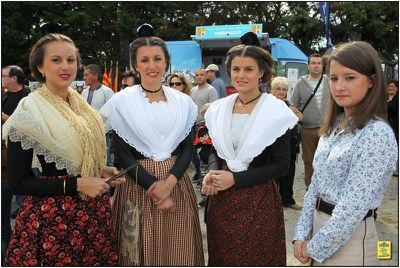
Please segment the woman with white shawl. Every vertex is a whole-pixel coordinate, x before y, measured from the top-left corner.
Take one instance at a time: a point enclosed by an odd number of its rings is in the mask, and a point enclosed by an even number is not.
[[[286,266],[285,234],[282,204],[276,179],[287,174],[289,170],[290,147],[288,130],[294,126],[298,119],[284,102],[269,94],[262,94],[259,89],[259,83],[269,81],[273,62],[269,53],[260,47],[243,45],[239,45],[228,50],[226,68],[234,86],[238,92],[211,104],[205,116],[206,122],[213,145],[209,160],[209,172],[203,180],[202,192],[210,197],[206,211],[207,237],[210,266]]]
[[[197,108],[189,96],[169,87],[162,86],[161,81],[170,64],[170,59],[166,45],[159,37],[140,37],[131,44],[130,52],[132,65],[141,76],[141,84],[126,88],[112,97],[99,112],[110,121],[113,132],[115,154],[122,169],[137,164],[136,168],[128,172],[129,177],[125,186],[116,188],[113,220],[117,231],[119,254],[119,266],[204,266],[202,240],[195,192],[186,171],[189,164],[193,145],[193,137],[192,128],[197,115]]]

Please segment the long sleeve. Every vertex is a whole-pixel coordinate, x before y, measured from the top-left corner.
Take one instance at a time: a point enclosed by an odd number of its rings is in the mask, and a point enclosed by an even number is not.
[[[179,148],[179,155],[174,165],[171,169],[170,173],[174,175],[179,181],[182,176],[187,169],[190,163],[192,154],[193,146],[193,131],[191,131],[184,140],[180,143]]]
[[[285,134],[278,138],[273,144],[269,146],[257,157],[250,163],[249,167],[246,171],[236,172],[233,173],[236,188],[241,188],[265,183],[270,180],[276,178],[282,177],[288,174],[289,170],[290,160],[290,129]]]
[[[8,168],[9,182],[14,194],[30,196],[47,196],[64,195],[64,189],[63,180],[56,178],[40,178],[34,177],[31,167],[33,156],[33,149],[27,150],[23,150],[20,142],[12,142],[8,138],[8,155],[7,153],[8,161]],[[76,177],[74,177],[66,180],[66,194],[71,195],[76,195],[77,183]]]
[[[209,157],[208,160],[208,170],[220,170],[222,167],[222,162],[221,158],[219,158],[216,151],[214,147],[212,147],[210,151]]]
[[[126,168],[132,165],[137,163],[137,160],[134,155],[134,149],[129,145],[120,137],[118,135],[114,130],[113,132],[113,137],[114,147],[115,153],[119,163],[122,168]],[[129,171],[128,174],[131,178],[137,179],[137,183],[144,188],[147,189],[157,180],[154,176],[150,174],[144,169],[142,165],[139,164],[137,168],[138,168],[137,172],[138,178],[136,178],[136,168]]]
[[[305,240],[312,223],[313,211],[318,194],[331,203],[336,204],[331,217],[309,242],[307,250],[310,256],[318,262],[322,262],[336,252],[342,245],[346,244],[369,210],[377,208],[381,203],[388,184],[396,165],[397,153],[397,145],[393,134],[386,123],[378,121],[365,127],[356,134],[345,134],[320,141],[314,160],[314,173],[312,181],[310,188],[311,192],[306,194],[304,202],[304,207],[296,227],[295,240]]]
[[[300,80],[298,80],[290,96],[290,102],[294,104],[295,107],[299,109],[301,103],[300,102]]]
[[[293,241],[298,240],[308,240],[311,238],[311,234],[313,225],[313,218],[316,204],[319,194],[317,190],[317,186],[315,182],[314,178],[313,178],[304,197],[304,202],[302,210],[299,218],[295,228],[295,232],[294,236]]]

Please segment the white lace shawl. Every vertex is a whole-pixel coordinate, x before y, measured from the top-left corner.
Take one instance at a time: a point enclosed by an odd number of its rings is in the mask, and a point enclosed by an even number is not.
[[[240,138],[239,144],[235,152],[230,134],[233,108],[238,92],[225,98],[219,99],[211,104],[205,115],[206,124],[209,130],[209,134],[219,157],[226,160],[229,169],[235,172],[246,170],[251,161],[263,151],[268,146],[272,144],[290,128],[293,128],[298,119],[286,104],[282,101],[269,94],[262,94],[258,102],[248,118]]]
[[[172,114],[172,119],[174,127],[170,130],[169,134],[165,139],[161,139],[150,122],[149,114],[146,107],[147,98],[145,98],[139,85],[127,88],[117,93],[101,108],[100,113],[107,118],[110,123],[113,130],[127,143],[143,155],[156,161],[162,161],[171,157],[171,154],[190,132],[197,116],[197,107],[190,97],[174,89],[163,86],[163,90],[167,99],[167,103]],[[163,121],[163,118],[158,119]]]

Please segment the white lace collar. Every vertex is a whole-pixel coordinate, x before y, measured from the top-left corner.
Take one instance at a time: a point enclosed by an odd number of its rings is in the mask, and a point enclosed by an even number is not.
[[[146,102],[139,85],[124,89],[117,93],[101,108],[100,113],[107,118],[115,132],[130,145],[145,156],[156,161],[162,161],[171,157],[171,154],[190,132],[197,116],[197,107],[189,96],[171,88],[163,86],[163,90],[167,99],[167,103],[172,113],[172,117],[174,128],[171,129],[168,136],[163,141],[157,134],[150,121],[146,106]]]
[[[216,101],[211,104],[205,115],[206,124],[209,130],[209,133],[218,154],[223,159],[227,162],[229,169],[235,172],[246,170],[251,161],[257,156],[268,146],[274,143],[276,139],[283,135],[289,128],[293,128],[298,119],[286,104],[282,101],[269,94],[262,94],[258,102],[249,117],[246,123],[240,138],[239,144],[235,152],[229,132],[231,125],[233,106],[238,95],[237,93]]]

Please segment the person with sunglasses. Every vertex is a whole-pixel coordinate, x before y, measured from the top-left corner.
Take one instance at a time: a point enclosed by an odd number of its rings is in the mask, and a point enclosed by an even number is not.
[[[140,82],[134,71],[130,70],[127,70],[123,75],[123,77],[121,83],[122,89],[126,89],[124,88],[129,87],[136,85],[136,84],[140,84]]]
[[[167,86],[168,86],[177,90],[190,96],[191,94],[191,84],[189,79],[185,74],[181,73],[174,73],[170,75],[167,80]]]

